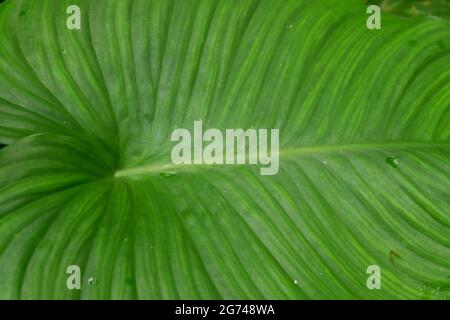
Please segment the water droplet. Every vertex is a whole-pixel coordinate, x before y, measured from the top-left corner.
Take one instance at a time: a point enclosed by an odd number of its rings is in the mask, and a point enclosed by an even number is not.
[[[127,242],[128,240],[128,238],[125,238],[124,241]]]
[[[167,171],[163,172],[160,172],[160,176],[164,178],[172,178],[176,176],[176,172],[172,171]]]
[[[394,157],[387,157],[386,159],[386,163],[392,167],[394,168],[398,168],[399,164],[400,164],[400,160]]]
[[[291,24],[287,26],[288,29],[292,29],[293,27],[293,25]]]
[[[221,203],[217,202],[217,206],[220,206],[220,204]]]
[[[321,162],[325,165],[327,165],[328,162],[325,160]]]
[[[98,282],[97,279],[93,278],[95,277],[91,277],[88,279],[88,283],[90,286],[94,286],[97,285]]]
[[[294,279],[294,281],[293,281],[295,285],[298,285],[299,281],[298,283],[298,280]]]
[[[62,54],[66,54],[66,50],[64,49],[62,49],[61,52]]]
[[[151,249],[154,249],[154,246],[150,246]]]

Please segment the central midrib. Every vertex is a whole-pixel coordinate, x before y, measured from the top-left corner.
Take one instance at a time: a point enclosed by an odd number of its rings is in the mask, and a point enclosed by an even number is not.
[[[376,142],[374,143],[363,143],[336,145],[311,146],[288,148],[283,149],[279,151],[279,157],[285,157],[309,155],[337,152],[368,151],[400,149],[415,149],[439,147],[443,147],[450,148],[450,143],[409,142]],[[164,172],[168,172],[175,169],[180,170],[195,167],[207,167],[226,166],[224,165],[198,164],[186,164],[176,165],[170,162],[158,162],[119,170],[113,176],[118,177],[157,174]]]

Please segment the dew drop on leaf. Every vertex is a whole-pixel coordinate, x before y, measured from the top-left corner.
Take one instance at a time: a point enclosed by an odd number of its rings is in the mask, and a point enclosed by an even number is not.
[[[172,178],[176,176],[176,172],[170,171],[166,171],[164,172],[160,172],[160,176],[164,178]]]
[[[386,163],[392,167],[394,168],[398,168],[400,163],[400,160],[398,158],[392,157],[387,157],[386,159]]]
[[[90,277],[88,280],[88,284],[91,286],[93,286],[97,285],[97,279],[93,278],[95,277]]]

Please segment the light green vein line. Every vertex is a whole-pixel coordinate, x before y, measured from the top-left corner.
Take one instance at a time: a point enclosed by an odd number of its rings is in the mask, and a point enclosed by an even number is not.
[[[450,143],[437,143],[415,142],[381,142],[379,143],[366,143],[356,144],[334,145],[311,146],[287,148],[279,152],[279,157],[310,156],[316,154],[335,153],[361,151],[376,151],[398,149],[398,150],[411,149],[440,148],[450,148]],[[114,177],[121,177],[141,175],[149,175],[177,169],[177,171],[187,171],[190,169],[202,167],[211,167],[226,166],[224,165],[198,164],[178,165],[165,161],[163,162],[157,162],[150,164],[119,170],[115,173]]]

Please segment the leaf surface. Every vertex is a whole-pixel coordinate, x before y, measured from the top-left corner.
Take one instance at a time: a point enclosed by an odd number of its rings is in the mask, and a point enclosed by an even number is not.
[[[437,18],[404,19],[383,13],[382,30],[366,29],[366,6],[360,1],[195,0],[45,1],[10,0],[0,5],[0,142],[9,145],[0,150],[0,297],[28,299],[401,299],[449,299],[450,289],[450,22]],[[192,128],[194,121],[202,119],[205,128],[280,128],[280,171],[274,176],[260,176],[258,166],[172,165],[170,133],[176,128]],[[66,289],[66,267],[77,264],[82,270],[82,290]],[[382,290],[369,290],[366,285],[368,265],[380,265],[382,272]],[[75,3],[81,8],[81,30],[66,29],[66,8]]]

